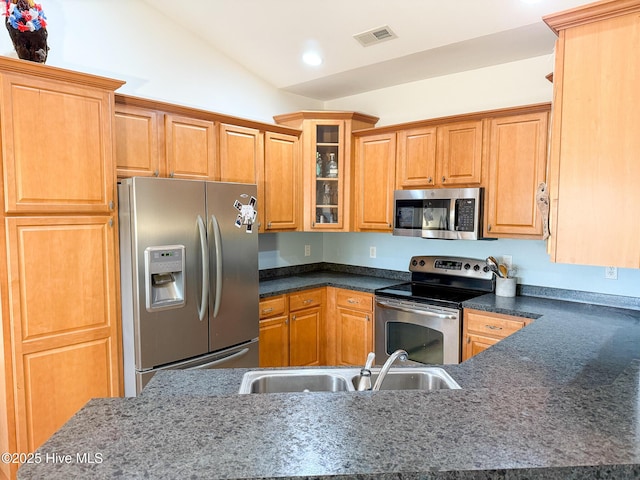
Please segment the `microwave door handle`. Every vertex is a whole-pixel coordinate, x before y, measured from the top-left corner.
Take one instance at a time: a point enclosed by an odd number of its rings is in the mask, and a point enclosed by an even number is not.
[[[451,202],[450,214],[448,219],[449,223],[446,227],[447,230],[456,230],[456,208],[457,206],[456,199],[452,199]]]
[[[383,308],[398,310],[409,313],[412,313],[424,316],[433,317],[441,319],[456,319],[458,314],[443,314],[421,309],[416,309],[396,304],[392,304],[379,300],[375,303]]]

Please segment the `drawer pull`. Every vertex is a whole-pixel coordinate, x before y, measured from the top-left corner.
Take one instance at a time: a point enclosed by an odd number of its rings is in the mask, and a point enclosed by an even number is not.
[[[500,327],[493,325],[485,325],[486,328],[493,330],[502,330],[502,327]]]
[[[307,304],[313,303],[314,300],[312,299],[307,299],[302,302],[305,305],[309,305]]]
[[[346,301],[350,304],[359,304],[359,301],[355,299],[350,298]]]
[[[367,322],[371,321],[370,320],[370,316],[369,315],[365,315],[367,316],[365,317]]]
[[[266,308],[262,310],[262,312],[263,314],[267,314],[273,312],[274,308]]]

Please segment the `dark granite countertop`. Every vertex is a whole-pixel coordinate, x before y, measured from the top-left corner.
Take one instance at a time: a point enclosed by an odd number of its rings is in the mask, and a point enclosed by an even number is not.
[[[408,280],[401,277],[392,277],[376,276],[359,273],[340,272],[332,271],[316,271],[301,273],[296,275],[284,276],[266,279],[261,280],[259,290],[261,298],[304,290],[306,289],[329,286],[372,293],[377,289],[404,282]]]
[[[72,463],[48,462],[24,465],[19,471],[19,479],[116,478],[227,478],[492,479],[636,479],[640,478],[640,311],[529,297],[501,298],[488,294],[465,303],[465,307],[536,318],[532,324],[462,364],[444,367],[463,388],[459,390],[339,393],[236,395],[244,370],[169,371],[156,374],[140,397],[123,399],[93,399],[37,451],[43,460],[54,453],[72,455]],[[78,462],[76,453],[100,453],[101,463]]]

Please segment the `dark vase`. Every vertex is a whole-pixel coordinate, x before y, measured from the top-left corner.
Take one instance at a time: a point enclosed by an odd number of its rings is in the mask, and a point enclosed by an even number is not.
[[[7,22],[6,26],[17,54],[20,59],[41,63],[45,63],[48,55],[49,48],[47,44],[47,40],[48,34],[46,28],[40,28],[39,30],[22,32],[14,28]]]

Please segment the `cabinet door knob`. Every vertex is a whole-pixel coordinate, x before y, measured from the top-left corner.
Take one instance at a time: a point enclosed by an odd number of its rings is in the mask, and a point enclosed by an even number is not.
[[[446,177],[444,176],[442,176],[442,182],[445,183],[446,181]]]
[[[159,176],[159,170],[155,170],[153,174],[156,178],[157,177]]]
[[[296,321],[296,315],[293,315],[292,318],[293,321]]]
[[[109,201],[109,202],[108,206],[110,210],[114,210],[115,206],[114,201]]]
[[[174,177],[174,172],[170,172],[169,177],[172,178]]]
[[[491,224],[488,224],[487,229],[489,231],[491,231],[492,227]]]
[[[429,184],[433,183],[433,179],[430,175],[427,179],[427,181]]]
[[[367,316],[365,317],[367,322],[371,321],[370,320],[370,316],[369,315],[365,315]]]

